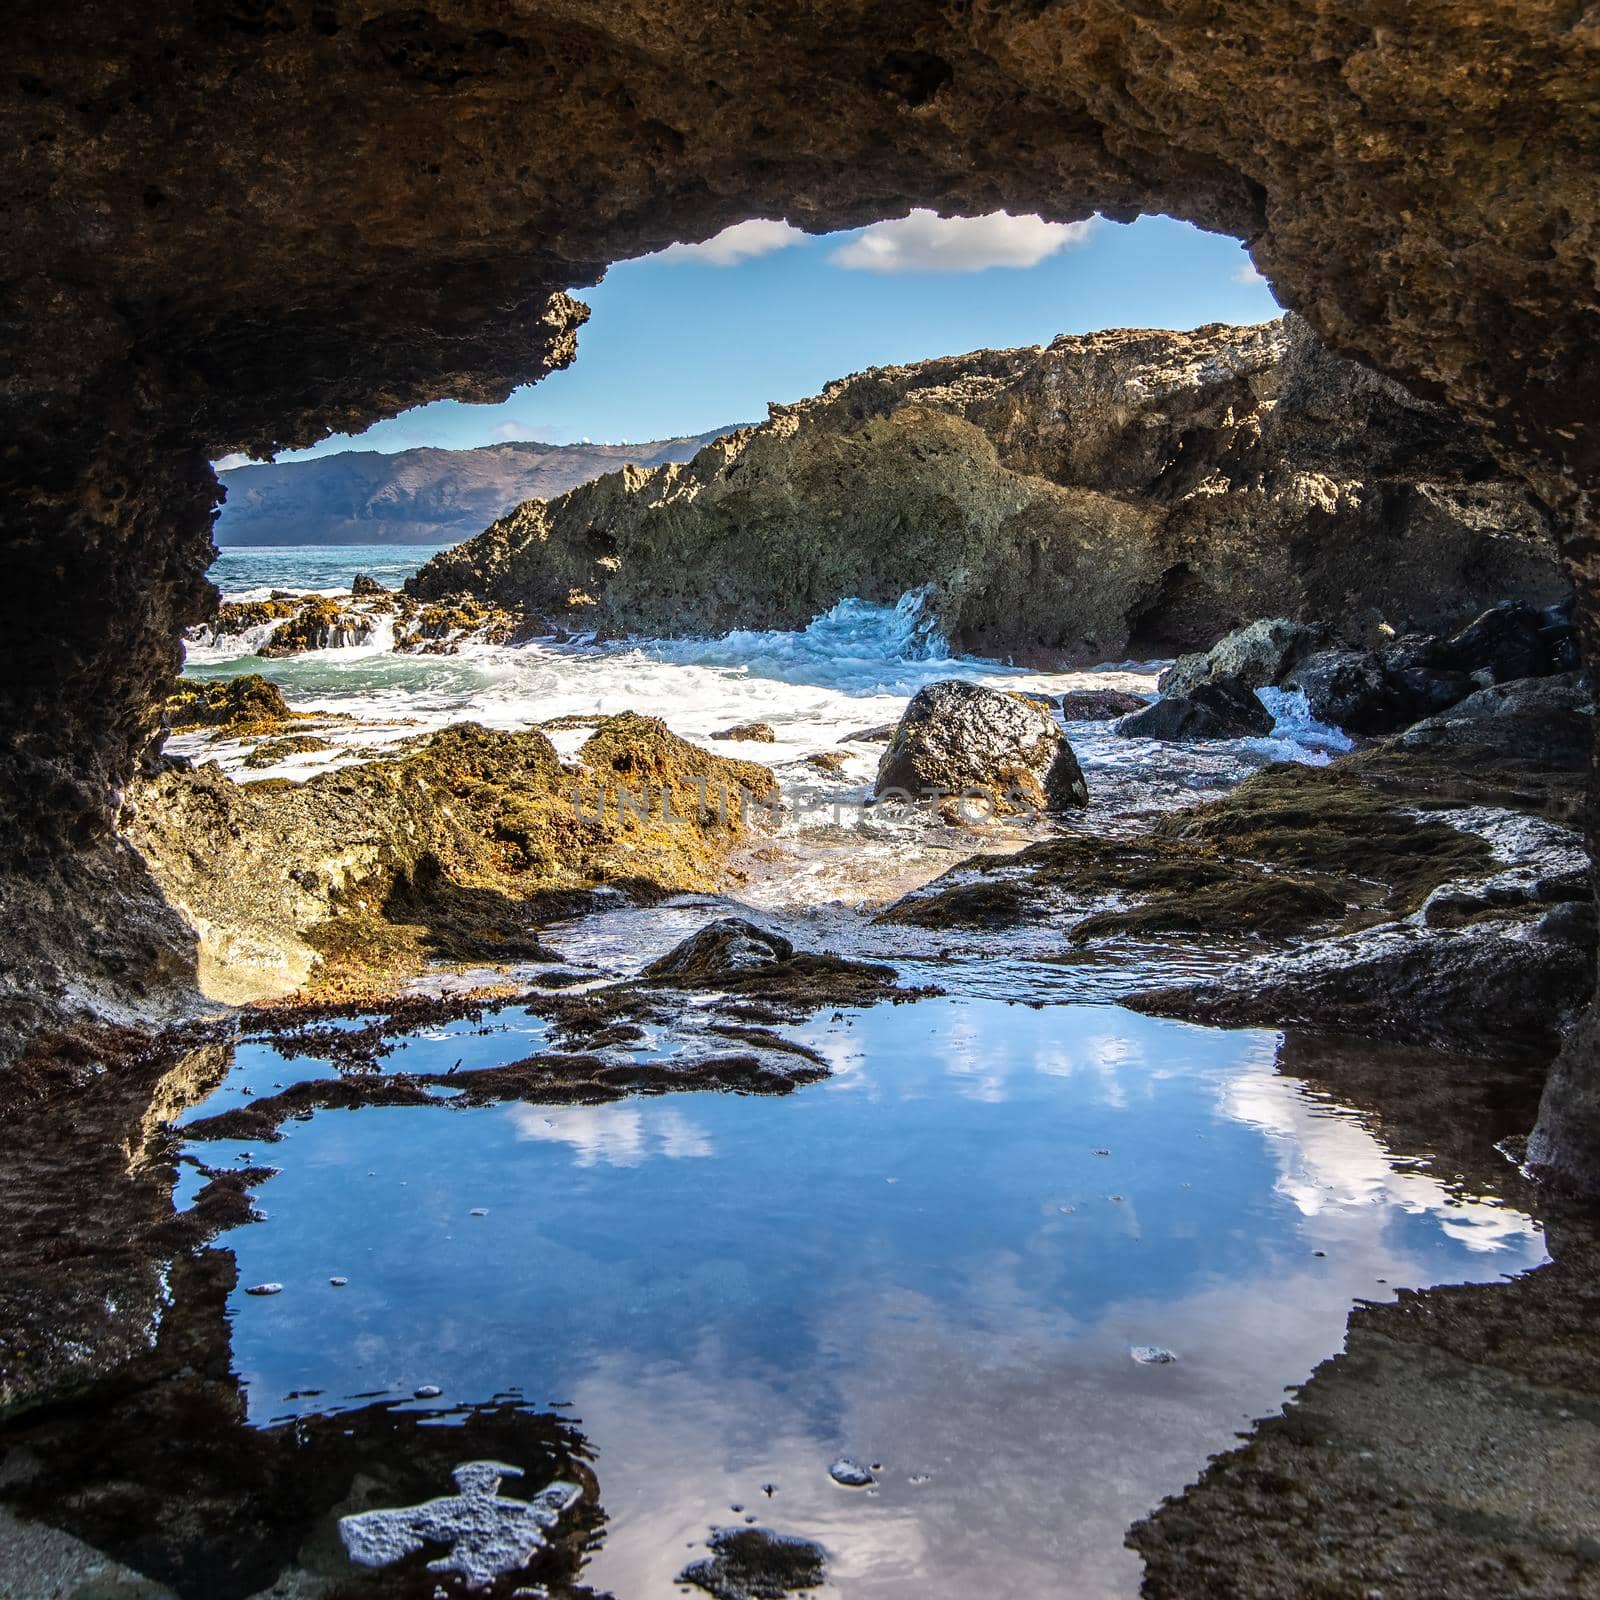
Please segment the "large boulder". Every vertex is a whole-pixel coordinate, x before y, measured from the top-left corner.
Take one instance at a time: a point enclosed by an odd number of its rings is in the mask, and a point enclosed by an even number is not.
[[[1578,772],[1586,769],[1593,746],[1593,695],[1573,674],[1554,677],[1516,680],[1480,689],[1440,714],[1420,722],[1403,733],[1398,742],[1403,749],[1434,754],[1464,754],[1492,765],[1496,758],[1525,761],[1553,771]]]
[[[1330,629],[1322,624],[1307,624],[1284,618],[1261,619],[1226,635],[1208,651],[1182,656],[1160,676],[1158,686],[1163,695],[1186,695],[1201,684],[1227,678],[1251,689],[1278,685],[1292,667],[1330,642]]]
[[[1172,742],[1192,742],[1265,736],[1273,731],[1274,719],[1251,689],[1231,679],[1198,683],[1188,694],[1168,695],[1118,724],[1116,732],[1127,737],[1140,737]]]
[[[1088,788],[1071,746],[1049,711],[1031,700],[953,678],[926,686],[913,697],[880,761],[875,786],[879,799],[896,793],[914,798],[983,797],[1001,811],[1037,808],[1059,810],[1088,804]]]

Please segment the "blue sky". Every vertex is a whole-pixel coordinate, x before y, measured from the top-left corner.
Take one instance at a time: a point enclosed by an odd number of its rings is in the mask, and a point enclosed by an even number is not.
[[[943,219],[916,212],[909,219],[812,239],[778,222],[749,222],[707,243],[615,265],[601,284],[578,293],[592,308],[574,365],[492,407],[434,403],[377,424],[357,439],[339,435],[282,460],[359,447],[391,451],[423,444],[463,447],[514,439],[634,442],[761,420],[769,400],[789,401],[817,392],[828,380],[868,367],[990,347],[1045,343],[1058,334],[1120,326],[1191,327],[1211,321],[1256,322],[1275,315],[1278,307],[1238,242],[1159,216],[1124,226],[1099,221],[1062,227],[1030,218]]]

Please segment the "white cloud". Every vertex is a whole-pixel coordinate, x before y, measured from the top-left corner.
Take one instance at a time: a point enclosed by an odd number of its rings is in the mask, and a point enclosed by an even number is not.
[[[617,1103],[592,1107],[557,1107],[513,1106],[510,1113],[519,1140],[568,1144],[575,1153],[575,1164],[585,1168],[603,1165],[630,1167],[641,1165],[654,1154],[671,1159],[704,1158],[714,1153],[711,1137],[676,1109]]]
[[[1046,222],[1037,215],[1013,216],[1003,211],[976,218],[941,218],[930,210],[918,209],[901,219],[874,224],[832,254],[833,263],[844,268],[890,274],[918,272],[967,273],[995,267],[1029,268],[1062,250],[1085,243],[1100,219],[1063,224]]]
[[[705,242],[690,244],[676,243],[657,253],[651,259],[667,261],[697,261],[721,267],[734,266],[746,260],[773,253],[799,243],[807,236],[786,222],[766,219],[753,219],[730,226]]]
[[[251,458],[246,454],[239,451],[225,456],[212,463],[214,470],[219,472],[231,470],[249,463]]]
[[[512,419],[495,426],[491,431],[494,438],[506,442],[519,442],[529,437],[531,427],[526,422],[518,419]]]
[[[1250,260],[1248,260],[1233,273],[1233,281],[1238,284],[1247,286],[1263,284],[1267,281]]]

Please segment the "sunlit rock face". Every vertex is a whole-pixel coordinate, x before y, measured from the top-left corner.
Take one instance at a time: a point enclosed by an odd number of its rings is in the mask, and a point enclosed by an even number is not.
[[[1506,597],[1549,601],[1563,590],[1548,513],[1496,465],[1478,433],[1355,363],[1331,357],[1300,318],[1247,327],[1213,325],[1188,332],[1118,330],[1056,339],[1046,348],[985,351],[858,373],[700,451],[689,464],[617,471],[552,500],[533,499],[464,544],[438,554],[406,587],[429,600],[463,594],[532,609],[558,626],[655,635],[716,634],[738,627],[797,627],[852,595],[884,602],[923,588],[937,625],[957,647],[993,656],[1045,649],[1086,664],[1205,647],[1237,624],[1280,613],[1331,625],[1350,640],[1464,622]]]
[[[7,582],[0,600],[0,827],[9,863],[48,873],[64,853],[107,847],[121,788],[150,737],[179,628],[205,616],[213,456],[304,443],[439,396],[489,401],[571,359],[583,310],[562,292],[597,280],[606,263],[764,215],[820,231],[926,206],[978,215],[1002,206],[1061,220],[1162,210],[1244,238],[1278,290],[1328,341],[1487,428],[1501,454],[1574,529],[1567,541],[1591,630],[1600,571],[1593,495],[1600,468],[1594,173],[1599,23],[1572,3],[1426,0],[1369,7],[1262,0],[1226,5],[840,3],[751,7],[664,0],[575,5],[443,0],[421,10],[358,0],[213,0],[180,9],[135,1],[114,13],[21,0],[6,15],[3,117],[18,159],[5,165],[0,476]],[[56,924],[88,918],[68,886],[49,909]],[[89,939],[58,935],[67,967],[95,960]],[[145,980],[137,959],[113,980],[131,1000]],[[141,957],[147,969],[177,947],[154,936]],[[128,908],[102,898],[95,914],[116,922]]]

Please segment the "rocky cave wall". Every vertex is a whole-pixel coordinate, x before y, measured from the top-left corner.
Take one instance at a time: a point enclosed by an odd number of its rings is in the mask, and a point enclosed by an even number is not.
[[[583,309],[562,292],[597,280],[607,263],[754,216],[781,216],[816,231],[928,206],[974,214],[1002,207],[1063,220],[1164,211],[1243,238],[1279,292],[1327,341],[1474,421],[1567,525],[1565,548],[1592,641],[1600,582],[1595,485],[1600,477],[1596,170],[1600,13],[1580,0],[1381,0],[1356,8],[1335,0],[774,0],[445,0],[404,8],[367,0],[130,0],[115,9],[15,0],[6,12],[0,108],[12,157],[1,174],[0,516],[8,580],[0,592],[0,811],[10,936],[35,964],[11,981],[10,1017],[65,1013],[85,972],[137,1003],[161,952],[121,943],[109,972],[100,951],[133,913],[115,894],[79,892],[86,862],[112,854],[120,787],[155,730],[157,692],[176,662],[176,630],[206,612],[213,456],[302,444],[436,397],[489,401],[571,359]],[[1594,1109],[1570,1094],[1549,1156],[1567,1164]]]

